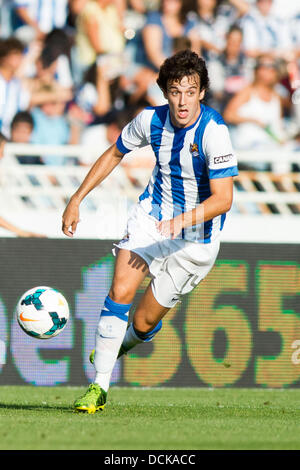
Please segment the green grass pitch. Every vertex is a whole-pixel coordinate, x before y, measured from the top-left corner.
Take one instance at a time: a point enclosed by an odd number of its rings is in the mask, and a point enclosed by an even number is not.
[[[300,449],[299,419],[300,415],[300,390],[295,389],[285,390],[231,389],[176,388],[146,389],[112,387],[109,392],[107,405],[104,411],[91,415],[73,412],[72,404],[75,399],[84,392],[85,388],[71,387],[0,386],[0,450],[7,450],[128,450],[155,450],[242,449]]]

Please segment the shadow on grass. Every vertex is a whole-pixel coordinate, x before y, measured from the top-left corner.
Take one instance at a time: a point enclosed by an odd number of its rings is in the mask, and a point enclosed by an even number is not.
[[[43,410],[64,411],[74,411],[72,405],[67,406],[59,405],[55,405],[41,404],[37,405],[29,404],[6,404],[0,403],[0,409],[17,410]]]

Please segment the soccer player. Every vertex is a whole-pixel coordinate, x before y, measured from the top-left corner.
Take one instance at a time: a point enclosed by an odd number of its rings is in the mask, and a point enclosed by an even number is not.
[[[93,360],[96,371],[95,379],[84,395],[75,401],[75,409],[93,413],[105,406],[111,375],[116,359],[139,343],[151,341],[161,328],[164,315],[180,300],[181,296],[191,291],[205,277],[212,267],[219,251],[220,235],[227,212],[231,208],[233,193],[233,176],[238,175],[236,159],[233,152],[228,130],[221,116],[213,109],[201,103],[209,84],[206,62],[191,50],[184,50],[165,60],[160,69],[157,82],[169,104],[144,109],[122,131],[117,141],[95,163],[79,188],[71,198],[64,212],[62,230],[69,238],[74,235],[79,219],[79,206],[84,197],[97,185],[119,164],[123,156],[135,148],[151,144],[156,157],[156,164],[148,185],[140,197],[128,220],[126,237],[116,245],[116,265],[111,287],[104,303],[96,333],[96,346]],[[148,273],[152,278],[135,312],[133,320],[126,331],[128,314],[138,287]]]

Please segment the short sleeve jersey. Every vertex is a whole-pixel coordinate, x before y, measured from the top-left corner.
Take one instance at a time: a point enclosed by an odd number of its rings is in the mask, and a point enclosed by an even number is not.
[[[66,25],[67,16],[68,0],[13,0],[13,4],[15,8],[25,7],[27,9],[30,16],[32,18],[38,23],[39,27],[43,32],[47,33],[51,31],[55,28],[62,28]]]
[[[220,114],[208,106],[201,104],[201,111],[195,123],[185,128],[177,128],[171,122],[168,104],[162,106],[146,108],[129,123],[123,130],[117,141],[117,147],[124,155],[137,147],[142,147],[150,144],[156,157],[156,164],[147,187],[139,199],[141,205],[146,212],[159,220],[168,220],[182,213],[192,210],[211,195],[210,184],[210,179],[235,176],[238,174],[237,161],[233,151],[227,126]],[[182,235],[184,239],[204,243],[209,243],[218,236],[223,227],[226,215],[222,214],[202,224],[185,229]]]

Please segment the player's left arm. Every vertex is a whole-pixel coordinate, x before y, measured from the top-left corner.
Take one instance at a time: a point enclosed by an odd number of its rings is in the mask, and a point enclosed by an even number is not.
[[[191,210],[183,213],[170,220],[158,222],[157,227],[162,234],[173,239],[180,234],[182,229],[201,224],[229,211],[231,207],[233,198],[233,177],[238,174],[237,161],[232,148],[231,141],[227,127],[221,118],[219,122],[211,121],[207,127],[203,136],[203,149],[206,159],[210,190],[210,196],[204,201]]]
[[[176,238],[184,228],[197,225],[210,220],[217,216],[229,211],[231,207],[233,198],[233,176],[228,177],[212,179],[211,178],[210,183],[211,196],[209,197],[203,202],[190,211],[181,214],[170,220],[157,222],[157,228],[163,235],[172,239]]]

